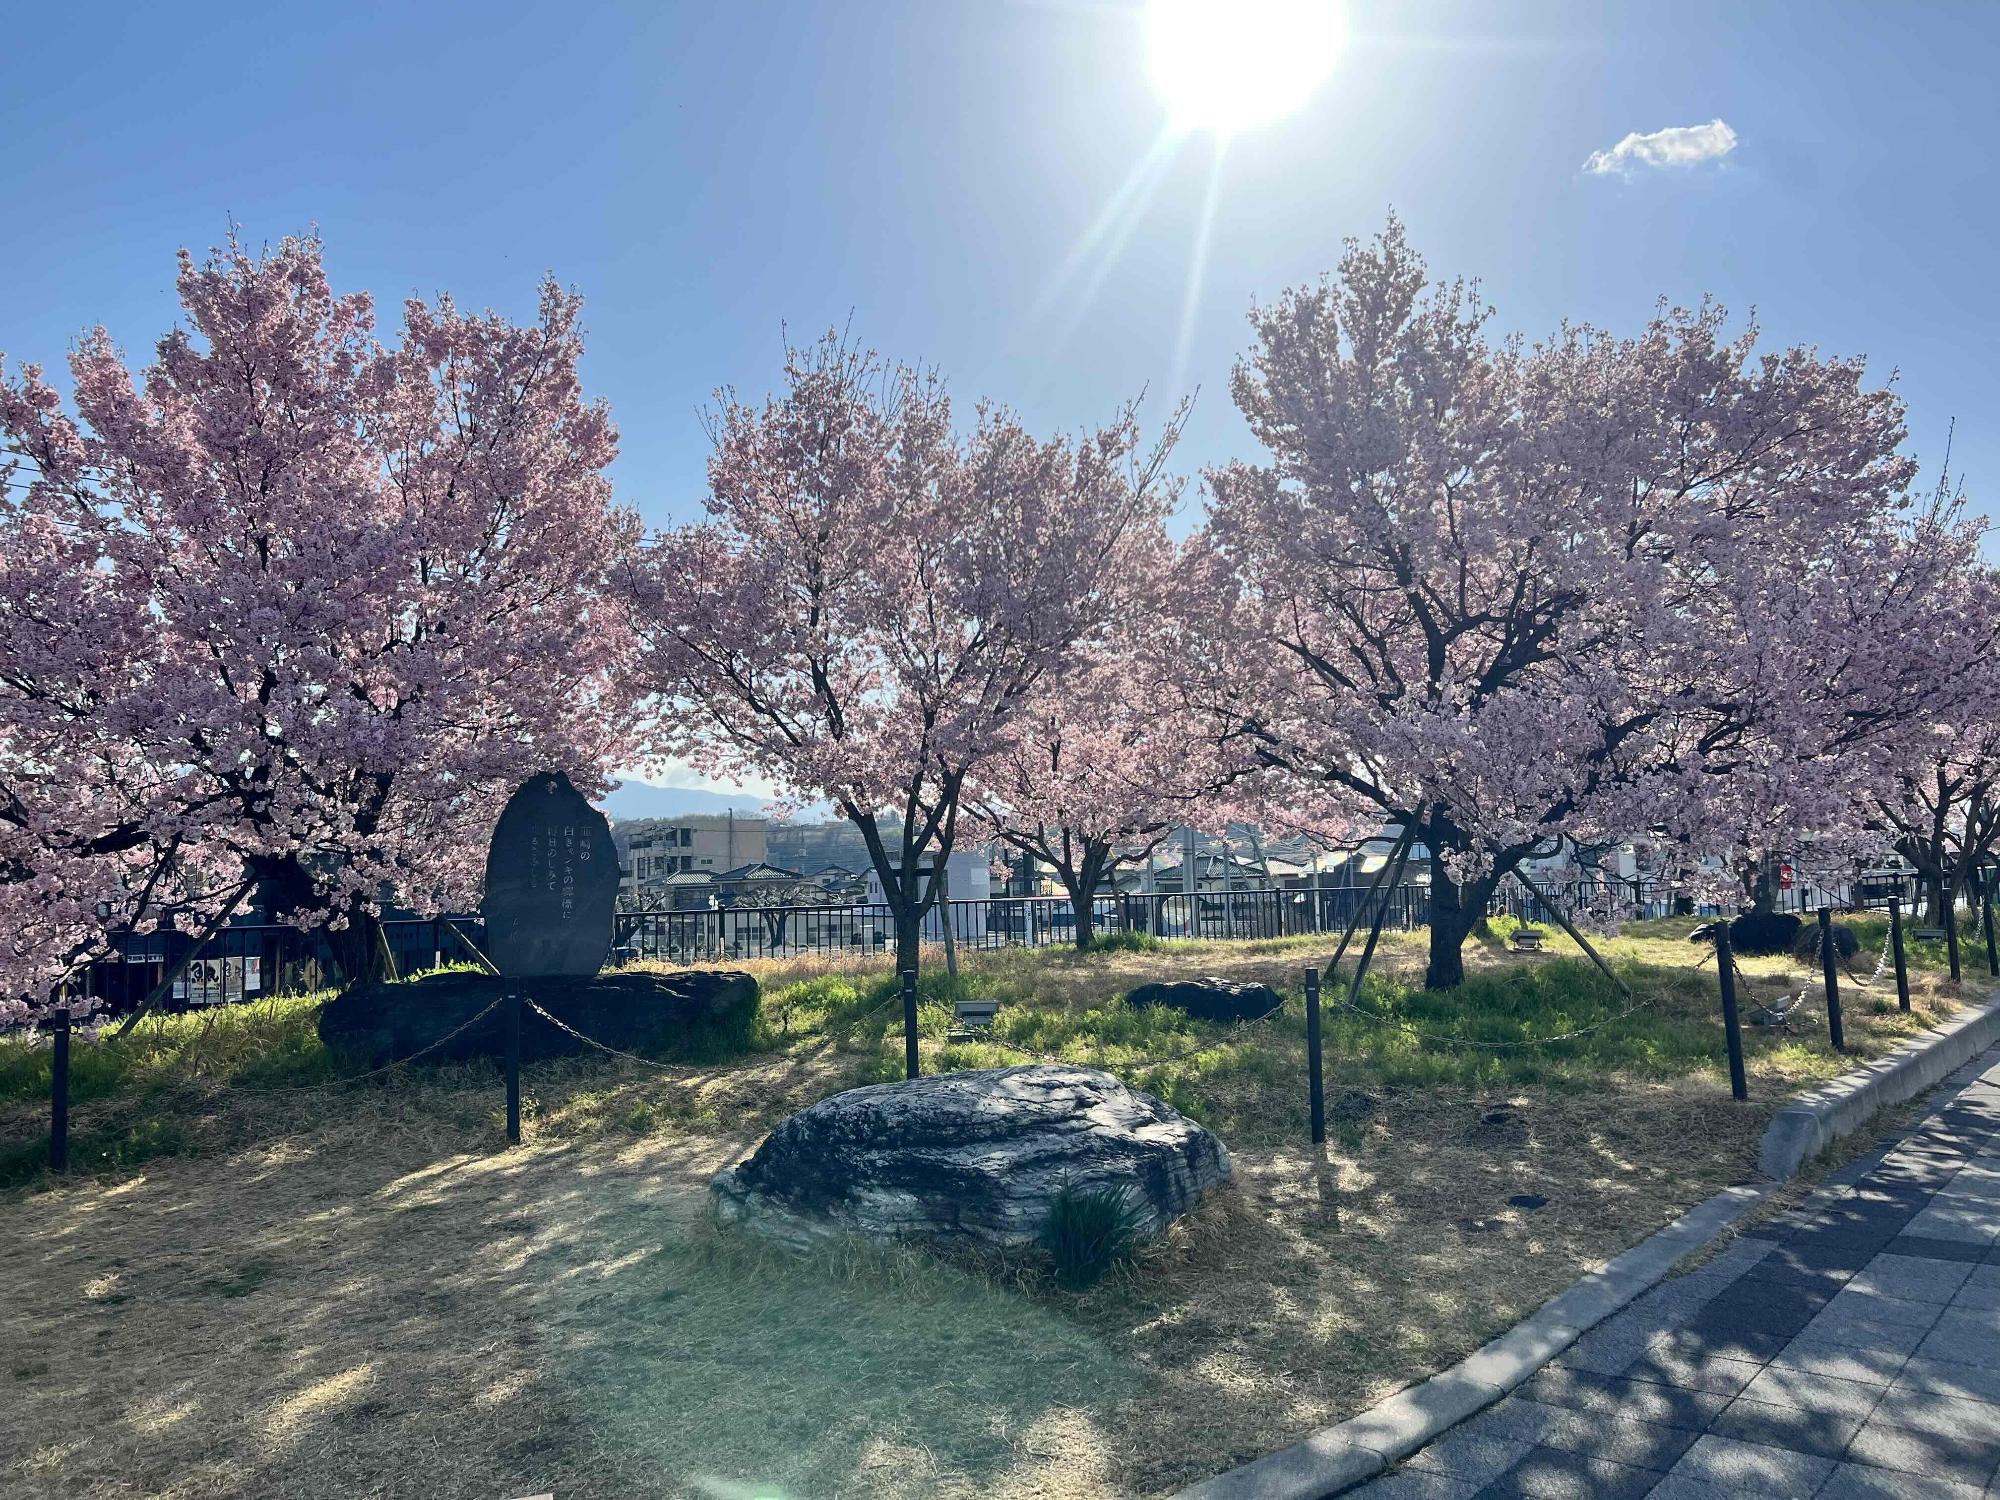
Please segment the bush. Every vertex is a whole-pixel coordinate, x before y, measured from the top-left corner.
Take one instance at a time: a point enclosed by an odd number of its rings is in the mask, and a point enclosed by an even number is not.
[[[1137,1242],[1144,1216],[1125,1188],[1076,1189],[1066,1182],[1052,1199],[1042,1242],[1050,1257],[1059,1283],[1075,1291],[1097,1283],[1116,1262],[1129,1258]]]
[[[1121,931],[1094,935],[1089,943],[1087,951],[1094,953],[1137,952],[1147,952],[1156,950],[1162,946],[1160,940],[1148,933],[1130,929]]]

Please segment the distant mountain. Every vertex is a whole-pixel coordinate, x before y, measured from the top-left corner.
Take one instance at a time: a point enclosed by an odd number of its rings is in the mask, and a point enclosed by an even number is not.
[[[757,794],[744,792],[725,793],[701,789],[659,786],[628,779],[621,781],[599,804],[612,821],[628,821],[643,818],[670,818],[689,814],[735,812],[745,817],[765,816],[769,800]],[[803,810],[798,816],[810,818],[827,816],[831,809],[815,807]]]

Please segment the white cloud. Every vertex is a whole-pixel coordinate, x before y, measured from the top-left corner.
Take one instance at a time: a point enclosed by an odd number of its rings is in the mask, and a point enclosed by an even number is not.
[[[1723,157],[1735,148],[1738,138],[1734,130],[1719,117],[1705,124],[1667,128],[1647,133],[1630,133],[1609,150],[1593,152],[1582,168],[1587,173],[1597,175],[1612,174],[1628,176],[1640,168],[1665,168],[1686,167]]]

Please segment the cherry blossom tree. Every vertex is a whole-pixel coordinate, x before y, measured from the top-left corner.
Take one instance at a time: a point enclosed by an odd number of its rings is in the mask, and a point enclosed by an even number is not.
[[[1125,623],[1114,646],[1093,656],[1079,671],[1041,688],[1016,717],[1002,745],[979,767],[967,799],[980,824],[1002,843],[1049,867],[1061,884],[1073,910],[1077,948],[1088,949],[1094,937],[1094,898],[1119,866],[1147,858],[1176,826],[1200,823],[1219,805],[1216,797],[1252,764],[1228,739],[1227,729],[1190,709],[1159,656],[1174,649],[1150,611]],[[1170,574],[1162,564],[1150,593],[1163,599]]]
[[[1729,337],[1723,309],[1661,310],[1636,338],[1567,325],[1542,344],[1488,338],[1489,312],[1466,283],[1432,283],[1395,222],[1371,246],[1350,243],[1336,274],[1252,315],[1258,343],[1232,380],[1236,402],[1271,460],[1211,471],[1203,588],[1208,614],[1225,622],[1195,661],[1211,709],[1238,717],[1268,762],[1397,823],[1414,818],[1432,861],[1431,988],[1462,981],[1462,945],[1500,878],[1557,841],[1623,839],[1698,805],[1804,725],[1824,748],[1852,743],[1915,705],[1890,689],[1855,700],[1895,647],[1866,609],[1835,610],[1834,593],[1876,590],[1883,551],[1923,542],[1897,523],[1911,476],[1898,400],[1864,385],[1862,365],[1803,350],[1759,354],[1754,326]],[[1775,581],[1817,576],[1859,539],[1865,575],[1788,594]],[[1808,637],[1793,661],[1774,649],[1794,607]],[[1805,682],[1807,667],[1840,670],[1837,685]],[[1761,650],[1770,664],[1743,693],[1744,672]],[[1907,591],[1919,590],[1929,559],[1907,568]]]
[[[476,899],[483,844],[499,799],[525,774],[558,765],[588,785],[625,753],[629,715],[616,670],[630,637],[604,586],[609,563],[638,544],[637,521],[613,506],[605,471],[616,445],[607,411],[581,394],[580,299],[550,283],[527,324],[412,299],[394,343],[378,341],[369,298],[332,293],[316,239],[292,239],[259,256],[233,242],[202,261],[183,253],[177,284],[186,322],[159,342],[154,363],[135,375],[101,328],[70,356],[75,416],[32,365],[0,387],[0,429],[11,499],[0,515],[0,626],[17,664],[0,682],[0,826],[6,829],[0,926],[62,932],[15,957],[4,988],[33,995],[49,976],[48,953],[90,941],[84,903],[128,904],[134,867],[152,859],[205,878],[178,880],[186,893],[255,890],[276,919],[329,929],[348,975],[369,971],[382,947],[373,921],[385,896],[424,909]]]
[[[1911,652],[1938,663],[1947,673],[1951,696],[1898,740],[1894,756],[1879,757],[1871,786],[1871,831],[1878,842],[1887,841],[1916,871],[1927,897],[1929,923],[1943,926],[1947,907],[2000,847],[2000,655],[1994,644],[2000,632],[2000,578],[1991,568],[1972,566],[1957,576],[1949,629],[1936,630]]]
[[[1067,678],[1143,599],[1146,565],[1176,493],[1163,468],[1178,422],[1144,453],[1131,408],[1101,429],[1075,438],[1035,439],[1005,410],[982,404],[969,434],[955,432],[950,403],[935,375],[888,364],[831,336],[787,354],[784,391],[757,407],[725,394],[714,424],[706,521],[664,533],[631,578],[643,645],[641,683],[657,695],[652,746],[724,776],[755,776],[832,803],[861,833],[893,914],[899,968],[917,967],[922,916],[936,899],[970,777],[1002,745],[1023,705]]]

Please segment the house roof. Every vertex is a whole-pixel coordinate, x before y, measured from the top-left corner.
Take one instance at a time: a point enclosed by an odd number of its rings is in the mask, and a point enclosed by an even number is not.
[[[714,878],[720,881],[771,880],[797,880],[802,878],[798,872],[774,865],[763,860],[718,873]]]

